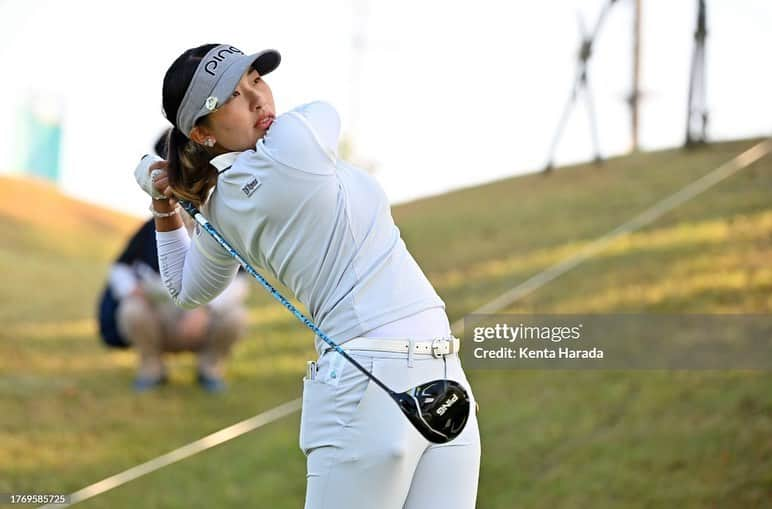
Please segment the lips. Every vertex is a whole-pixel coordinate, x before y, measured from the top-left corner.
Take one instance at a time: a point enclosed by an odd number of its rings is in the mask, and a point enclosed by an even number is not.
[[[256,122],[255,127],[263,130],[267,130],[273,122],[274,120],[274,116],[270,115],[267,116],[260,119]]]

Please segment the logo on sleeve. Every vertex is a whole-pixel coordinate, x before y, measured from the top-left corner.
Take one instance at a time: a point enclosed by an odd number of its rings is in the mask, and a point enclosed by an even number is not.
[[[257,178],[252,179],[252,180],[242,187],[242,191],[246,194],[247,197],[251,197],[254,192],[261,184],[260,180]]]

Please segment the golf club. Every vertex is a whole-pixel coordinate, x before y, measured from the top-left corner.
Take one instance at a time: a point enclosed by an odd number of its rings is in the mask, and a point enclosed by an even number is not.
[[[419,385],[401,393],[396,393],[363,367],[288,301],[233,248],[208,221],[193,204],[185,200],[179,200],[180,206],[205,230],[251,275],[275,298],[288,309],[303,323],[335,350],[387,393],[397,404],[400,409],[417,430],[429,441],[438,444],[451,441],[463,431],[469,416],[470,404],[468,393],[458,382],[444,379],[435,380]]]

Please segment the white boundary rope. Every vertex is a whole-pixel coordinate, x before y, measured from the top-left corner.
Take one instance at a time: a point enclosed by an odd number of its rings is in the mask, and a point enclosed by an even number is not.
[[[755,145],[714,170],[657,203],[648,209],[587,245],[577,253],[567,257],[532,277],[476,310],[472,314],[495,313],[552,281],[601,251],[618,238],[650,224],[663,215],[714,186],[730,176],[752,164],[772,151],[772,139],[768,139]],[[69,506],[93,497],[157,470],[278,420],[299,410],[301,405],[301,399],[296,399],[223,429],[163,455],[100,481],[73,493],[67,504],[50,504],[42,506],[38,509],[55,509]],[[453,323],[452,330],[457,335],[463,331],[464,322],[462,318]]]
[[[587,245],[577,253],[567,257],[528,279],[470,314],[479,314],[494,313],[503,309],[569,271],[604,249],[616,239],[650,224],[663,215],[702,193],[737,172],[753,163],[772,151],[772,139],[768,139],[754,146],[707,174],[660,201],[648,209]],[[463,330],[463,317],[453,324],[452,331]]]
[[[299,410],[301,406],[301,399],[295,399],[262,413],[218,431],[149,461],[136,466],[79,490],[70,495],[68,504],[48,504],[40,507],[47,509],[54,509],[69,506],[93,497],[169,465],[230,440],[282,418]]]

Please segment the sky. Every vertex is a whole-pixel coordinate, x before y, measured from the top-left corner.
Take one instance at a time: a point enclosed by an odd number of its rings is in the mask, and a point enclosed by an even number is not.
[[[543,0],[536,2],[405,0],[308,0],[207,2],[195,0],[176,1],[0,0],[0,60],[3,66],[0,94],[4,108],[0,118],[0,173],[19,173],[16,144],[21,143],[16,112],[31,99],[62,124],[60,187],[69,195],[140,216],[147,216],[147,197],[137,188],[131,172],[168,123],[161,113],[161,83],[168,65],[185,49],[209,42],[229,43],[249,53],[272,47],[282,52],[282,65],[268,77],[279,113],[318,98],[332,103],[342,115],[344,135],[354,143],[356,163],[370,167],[393,203],[544,168],[551,139],[574,82],[580,18],[591,27],[605,0]],[[772,77],[767,48],[772,47],[772,3],[767,0],[708,0],[707,87],[711,140],[769,135]],[[689,73],[697,0],[643,0],[640,148],[649,150],[680,145],[684,138]],[[598,37],[588,74],[596,107],[602,155],[624,154],[630,146],[630,118],[625,99],[631,89],[633,0],[617,0]],[[585,107],[580,102],[572,113],[557,153],[558,165],[587,160],[593,156]]]

